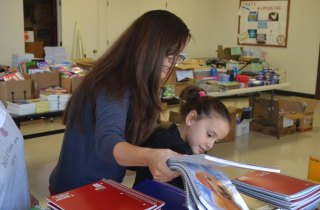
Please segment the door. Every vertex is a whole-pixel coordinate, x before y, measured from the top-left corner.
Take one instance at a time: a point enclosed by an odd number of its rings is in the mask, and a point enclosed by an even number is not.
[[[24,31],[32,31],[34,35],[34,41],[40,41],[44,42],[44,46],[57,46],[57,0],[23,0],[24,18]]]
[[[62,46],[64,46],[66,50],[68,58],[82,58],[84,57],[97,58],[98,42],[98,0],[61,0],[61,13],[62,35]]]

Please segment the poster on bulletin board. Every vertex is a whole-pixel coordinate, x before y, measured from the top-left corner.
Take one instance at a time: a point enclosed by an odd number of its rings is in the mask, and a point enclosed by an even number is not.
[[[238,36],[238,45],[254,45],[261,46],[282,47],[287,47],[288,31],[288,22],[289,14],[290,0],[240,0],[239,13]]]

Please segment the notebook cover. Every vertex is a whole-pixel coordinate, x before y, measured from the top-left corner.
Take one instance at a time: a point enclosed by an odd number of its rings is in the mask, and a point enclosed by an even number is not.
[[[90,184],[62,193],[47,197],[50,204],[62,210],[70,210],[79,209],[83,210],[102,209],[109,210],[120,209],[140,210],[143,209],[154,209],[157,205],[147,197],[139,196],[135,193],[114,186],[106,182],[107,180],[102,179],[100,181]]]
[[[166,203],[162,210],[166,210],[177,209],[186,210],[188,209],[185,204],[186,199],[185,196],[185,191],[181,189],[166,183],[158,182],[153,180],[147,179],[144,180],[144,181],[134,186],[134,189],[154,197],[164,201]]]

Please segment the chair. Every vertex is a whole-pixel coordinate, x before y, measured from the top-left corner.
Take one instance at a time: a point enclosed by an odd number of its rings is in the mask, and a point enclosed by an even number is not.
[[[309,159],[308,176],[308,180],[319,183],[320,185],[320,158],[314,157],[315,156],[310,156]]]

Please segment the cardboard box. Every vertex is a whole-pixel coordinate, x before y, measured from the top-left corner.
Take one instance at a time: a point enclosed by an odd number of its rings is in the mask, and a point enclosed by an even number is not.
[[[235,139],[237,119],[238,119],[242,112],[242,109],[236,107],[230,106],[228,107],[227,107],[231,116],[231,125],[230,130],[228,134],[224,139],[219,141],[220,142],[225,142],[234,141]]]
[[[191,84],[194,84],[194,80],[193,79],[189,79],[186,81],[182,81],[178,82],[177,80],[177,76],[176,72],[180,70],[185,70],[187,69],[182,69],[179,67],[175,67],[172,72],[167,79],[164,84],[165,85],[173,85],[174,87],[175,95],[178,96],[179,96],[183,89],[186,87]]]
[[[30,53],[34,54],[34,57],[37,58],[44,58],[44,42],[42,41],[38,41],[36,42],[25,42],[25,51],[26,53]]]
[[[161,103],[161,111],[164,112],[162,111],[167,111],[168,107],[168,104],[166,103]]]
[[[315,114],[311,113],[309,114],[305,114],[303,118],[299,118],[297,121],[297,125],[296,130],[299,132],[309,131],[313,129],[313,115]]]
[[[91,70],[95,62],[95,60],[91,58],[84,58],[80,59],[73,59],[73,60],[76,64],[76,65],[85,70]]]
[[[174,85],[174,90],[175,96],[180,96],[181,92],[189,85],[193,84],[193,82],[189,81],[191,82],[178,83]]]
[[[253,108],[252,112],[253,120],[250,124],[250,131],[262,133],[269,135],[277,136],[277,131],[279,134],[279,136],[283,136],[289,134],[295,133],[296,127],[297,119],[303,117],[303,105],[300,101],[292,100],[285,98],[278,97],[271,101],[270,98],[258,97],[253,98],[249,98],[249,105]]]
[[[40,89],[46,88],[52,86],[60,86],[59,76],[59,72],[57,71],[52,71],[50,72],[41,73],[35,74],[31,74],[30,77],[32,79],[33,85],[32,89],[33,91],[33,98],[37,98],[39,97]]]
[[[297,131],[301,132],[306,131],[312,130],[313,126],[313,121],[314,111],[319,102],[318,100],[300,97],[297,97],[293,96],[288,98],[291,100],[297,101],[303,104],[303,116],[297,120]]]
[[[60,77],[60,86],[63,88],[67,89],[67,92],[71,93],[75,91],[75,90],[81,83],[83,81],[84,77],[65,78]]]
[[[250,123],[251,119],[245,119],[240,122],[241,123],[236,124],[235,135],[236,137],[248,134],[250,129]]]
[[[7,101],[18,100],[27,99],[31,99],[32,95],[32,81],[30,80],[19,80],[21,81],[10,80],[12,81],[0,82],[0,99],[5,106],[7,106]]]
[[[183,123],[183,119],[184,120],[182,116],[179,112],[171,111],[169,113],[169,122],[170,122],[174,123],[179,124]]]
[[[268,123],[267,121],[259,120],[255,120],[253,119],[250,123],[250,131],[266,134],[267,135],[276,136],[279,134],[280,137],[283,136],[296,133],[296,124],[297,120],[293,119],[291,119],[281,116],[278,121],[277,123],[273,124]]]

